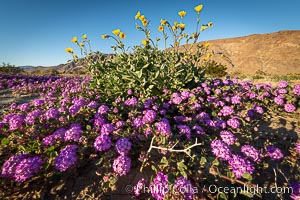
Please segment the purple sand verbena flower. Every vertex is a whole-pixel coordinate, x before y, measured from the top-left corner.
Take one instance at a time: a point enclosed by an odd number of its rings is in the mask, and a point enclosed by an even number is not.
[[[109,134],[113,132],[114,132],[115,128],[112,124],[107,123],[107,124],[102,125],[100,132],[102,134]]]
[[[152,197],[158,200],[163,200],[163,199],[168,191],[169,193],[168,176],[163,174],[162,172],[158,172],[158,173],[155,178],[154,178],[152,183],[150,185],[150,189]]]
[[[261,158],[260,155],[259,151],[252,146],[250,145],[244,145],[241,147],[241,151],[244,155],[245,156],[252,159],[255,162],[260,161]]]
[[[121,155],[127,155],[131,149],[132,144],[128,138],[124,137],[119,139],[118,139],[115,146],[116,151]]]
[[[169,121],[166,119],[165,118],[161,119],[158,123],[157,121],[155,128],[156,126],[156,130],[164,136],[170,136],[171,132],[171,127]]]
[[[63,149],[61,150],[60,154],[56,157],[54,161],[54,165],[55,169],[61,171],[59,172],[63,172],[65,171],[77,162],[76,149],[77,151],[78,146],[76,145],[68,145]]]
[[[233,157],[229,159],[228,162],[232,169],[232,171],[234,174],[236,178],[241,178],[243,174],[247,172],[248,173],[252,174],[255,168],[254,167],[248,160],[246,160],[238,155],[233,154],[232,156]]]
[[[150,124],[154,122],[156,118],[156,112],[153,110],[146,110],[142,113],[144,114],[143,119],[144,124],[150,123],[148,124]]]
[[[236,141],[237,139],[232,133],[232,132],[225,130],[224,130],[220,132],[220,136],[222,139],[222,141],[229,145],[233,145]]]
[[[229,160],[231,157],[231,151],[228,145],[224,142],[220,140],[215,140],[211,142],[211,150],[212,152],[215,156],[224,160]]]
[[[9,119],[9,127],[11,131],[16,130],[22,127],[22,125],[24,121],[24,116],[20,114],[16,114],[12,115]]]
[[[284,110],[289,113],[291,113],[295,111],[296,109],[296,107],[292,104],[288,103],[284,105]]]
[[[17,154],[19,155],[14,155],[9,158],[9,159],[5,161],[2,167],[1,177],[10,179],[14,178],[14,173],[15,175],[16,168],[20,162],[24,159],[28,157],[28,155],[26,154]]]
[[[289,188],[290,187],[292,188],[292,192],[290,196],[291,199],[295,200],[299,200],[300,198],[300,183],[298,182],[293,182],[289,184]]]
[[[119,157],[114,160],[113,164],[113,168],[114,172],[115,172],[119,175],[121,176],[125,175],[130,171],[131,163],[131,159],[129,157],[122,155],[119,156]]]
[[[133,189],[134,193],[135,196],[137,197],[141,195],[145,190],[145,188],[147,181],[147,180],[143,178],[141,179],[140,179],[136,185],[135,185]]]
[[[175,192],[180,194],[180,198],[181,197],[186,200],[192,200],[195,192],[197,191],[194,191],[194,188],[190,181],[183,177],[180,177],[176,179],[173,189]]]
[[[233,118],[231,120],[230,118],[227,122],[227,125],[231,127],[232,129],[236,129],[239,128],[240,124],[241,123],[237,120],[239,119]]]
[[[177,125],[177,128],[179,129],[179,133],[180,135],[184,135],[188,138],[186,139],[191,139],[191,130],[189,126],[180,124],[181,125]]]
[[[94,148],[98,151],[105,151],[109,149],[110,149],[111,145],[111,139],[109,135],[103,134],[105,135],[101,135],[96,138],[94,144]]]
[[[282,151],[278,148],[274,146],[270,145],[266,147],[267,151],[267,156],[268,156],[273,160],[279,160],[284,157],[284,156],[282,152]]]
[[[43,163],[43,161],[38,157],[40,156],[33,156],[35,157],[31,157],[25,158],[17,165],[14,176],[16,182],[23,182],[32,177],[41,167]]]
[[[223,116],[228,116],[234,113],[234,111],[231,107],[227,106],[224,106],[221,111],[220,111]]]
[[[64,139],[66,141],[78,141],[80,137],[83,132],[83,131],[80,125],[76,124],[71,124],[69,129],[65,132]]]

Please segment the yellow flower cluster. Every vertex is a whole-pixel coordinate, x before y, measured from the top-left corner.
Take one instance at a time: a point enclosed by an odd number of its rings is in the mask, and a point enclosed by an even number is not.
[[[140,11],[138,11],[135,17],[135,19],[139,19],[144,27],[146,27],[148,25],[148,21],[145,17],[145,16],[140,13]]]

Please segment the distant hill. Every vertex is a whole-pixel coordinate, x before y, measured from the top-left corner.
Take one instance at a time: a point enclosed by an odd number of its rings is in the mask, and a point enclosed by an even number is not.
[[[222,52],[229,57],[232,62],[231,63],[219,57],[221,56],[214,56],[213,59],[224,64],[226,64],[229,72],[239,72],[242,74],[253,75],[259,70],[271,75],[284,75],[292,73],[296,73],[300,74],[300,30],[293,30],[289,31],[283,31],[267,34],[255,34],[247,36],[234,38],[206,41],[212,45],[210,47],[215,53]]]
[[[221,52],[228,56],[230,58],[230,62],[216,55],[211,58],[226,65],[229,73],[235,72],[247,75],[252,75],[258,72],[259,70],[271,75],[284,75],[294,73],[300,73],[300,30],[288,30],[265,34],[257,34],[241,37],[204,41],[199,43],[210,43],[210,49],[216,53]],[[75,71],[81,70],[83,69],[72,61],[66,64],[61,64],[57,66],[47,67],[20,66],[26,71],[30,72],[36,70],[43,70],[54,69],[62,73],[69,73]]]

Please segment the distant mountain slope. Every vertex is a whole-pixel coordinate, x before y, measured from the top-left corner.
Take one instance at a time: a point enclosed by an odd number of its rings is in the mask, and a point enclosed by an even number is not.
[[[300,73],[300,30],[288,30],[286,31],[282,31],[266,34],[257,34],[241,37],[206,41],[202,41],[201,43],[208,42],[211,44],[210,49],[214,51],[215,53],[222,52],[229,57],[232,63],[229,62],[223,59],[219,56],[214,56],[211,58],[226,65],[229,73],[238,72],[242,74],[251,75],[255,74],[259,70],[260,70],[272,75],[284,75],[292,73]],[[69,73],[73,71],[84,70],[72,61],[68,63],[50,67],[23,67],[25,71],[55,69],[62,73]]]
[[[210,48],[215,52],[223,52],[230,58],[234,66],[234,67],[228,62],[215,55],[213,59],[226,64],[229,72],[239,72],[243,74],[255,74],[259,69],[271,75],[285,75],[291,73],[300,73],[300,30],[293,30],[291,31],[283,31],[267,34],[257,34],[241,37],[206,41],[211,44]]]

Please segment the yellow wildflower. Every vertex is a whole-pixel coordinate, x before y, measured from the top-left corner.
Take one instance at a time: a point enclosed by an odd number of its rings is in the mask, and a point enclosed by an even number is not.
[[[145,46],[149,44],[149,41],[145,39],[143,39],[142,42],[143,45]]]
[[[73,53],[73,49],[69,47],[64,50],[69,53]]]
[[[78,59],[78,56],[75,54],[73,54],[73,58],[76,59]]]
[[[87,39],[87,34],[84,34],[82,37],[82,39]]]
[[[173,28],[172,29],[175,31],[177,28],[175,25],[171,27]]]
[[[196,39],[197,37],[198,39],[199,34],[197,33],[193,33],[192,37]]]
[[[208,61],[208,58],[206,57],[202,59],[205,61]]]
[[[126,38],[126,37],[125,33],[121,32],[120,31],[119,37],[122,39]]]
[[[161,19],[160,21],[161,25],[166,25],[167,21],[168,20],[165,20]]]
[[[77,38],[78,37],[74,36],[71,41],[71,42],[76,43],[78,42]]]
[[[209,26],[211,28],[213,25],[212,21],[211,23],[210,21],[208,24],[208,28]]]
[[[113,34],[117,36],[120,34],[120,29],[116,29],[112,31]]]
[[[207,29],[207,26],[203,25],[201,27],[201,31],[203,31]]]
[[[158,29],[159,32],[161,32],[165,29],[164,28],[163,26],[159,26]]]
[[[182,19],[186,14],[186,12],[184,11],[179,11],[178,14]]]
[[[141,15],[140,11],[139,10],[135,16],[135,19],[138,19]]]
[[[206,47],[206,48],[210,46],[210,43],[206,43],[205,42],[204,47]]]
[[[211,57],[212,55],[213,54],[209,53],[208,52],[207,57]]]
[[[100,36],[102,37],[100,38],[104,39],[108,38],[108,35],[104,34]]]
[[[84,43],[79,43],[78,45],[81,47],[85,46],[84,45]]]
[[[142,21],[146,18],[144,17],[146,16],[142,15],[140,17],[139,15],[139,20]]]
[[[185,24],[181,23],[180,22],[179,27],[182,31],[183,30],[185,29]]]
[[[193,9],[199,14],[200,13],[203,7],[203,5],[201,4],[197,6]]]
[[[146,19],[145,18],[142,22],[143,26],[146,27],[148,23],[148,20]]]

